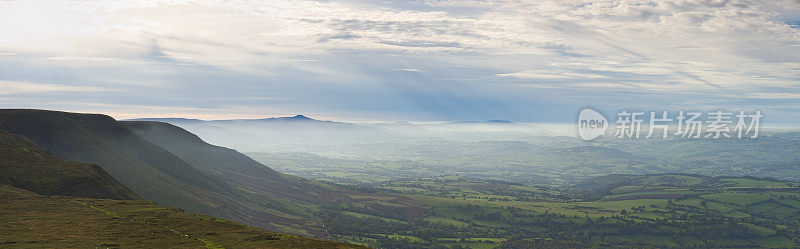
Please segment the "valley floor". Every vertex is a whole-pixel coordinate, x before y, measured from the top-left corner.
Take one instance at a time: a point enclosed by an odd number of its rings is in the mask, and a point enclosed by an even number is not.
[[[392,181],[374,186],[374,191],[385,191],[401,195],[424,204],[430,212],[413,218],[379,212],[353,204],[347,205],[329,206],[325,222],[338,240],[383,248],[553,248],[619,247],[632,248],[793,248],[800,244],[800,186],[793,182],[759,178],[710,177],[693,175],[661,174],[657,175],[618,176],[600,177],[584,184],[600,186],[591,190],[568,189],[562,190],[459,177],[442,177]]]

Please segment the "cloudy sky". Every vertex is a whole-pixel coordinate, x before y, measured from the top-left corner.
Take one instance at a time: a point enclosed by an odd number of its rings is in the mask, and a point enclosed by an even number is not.
[[[151,117],[186,117],[210,119],[243,118],[304,114],[319,118],[372,121],[389,120],[435,121],[504,119],[525,122],[572,122],[580,108],[590,106],[613,113],[620,109],[649,111],[670,110],[762,110],[767,121],[800,123],[800,0],[556,1],[532,0],[507,1],[449,0],[387,1],[275,1],[164,1],[129,3],[125,1],[90,2],[0,1],[0,108],[36,108],[105,113],[118,118]]]

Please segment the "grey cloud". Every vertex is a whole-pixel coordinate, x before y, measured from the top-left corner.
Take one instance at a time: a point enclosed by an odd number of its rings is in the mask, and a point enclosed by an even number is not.
[[[323,35],[316,41],[323,43],[327,42],[331,40],[350,40],[360,38],[363,36],[347,33],[342,33],[344,34],[327,35]]]
[[[379,41],[379,43],[396,46],[407,47],[439,47],[458,48],[462,46],[459,43],[455,42],[445,42],[435,41],[413,40],[408,41]]]
[[[572,57],[587,57],[590,55],[586,55],[578,52],[574,52],[574,50],[572,47],[562,44],[550,42],[540,45],[540,47],[553,51],[558,54],[565,56]]]

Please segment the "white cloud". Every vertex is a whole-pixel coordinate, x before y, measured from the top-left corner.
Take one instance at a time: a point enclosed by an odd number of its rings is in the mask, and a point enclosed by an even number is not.
[[[562,99],[586,100],[582,97],[597,91],[618,91],[645,96],[664,95],[692,104],[686,94],[693,94],[690,100],[720,98],[736,101],[737,96],[784,100],[796,95],[800,88],[800,6],[796,0],[767,1],[731,0],[618,1],[572,0],[516,0],[466,1],[444,0],[378,2],[374,1],[329,1],[278,0],[249,2],[231,1],[160,1],[26,2],[22,1],[0,2],[0,21],[5,29],[0,34],[0,60],[46,60],[66,66],[91,68],[109,65],[142,72],[142,79],[123,79],[104,74],[105,83],[136,81],[138,85],[166,88],[191,95],[194,89],[173,89],[191,85],[160,66],[185,66],[184,74],[192,74],[191,68],[211,68],[271,81],[266,95],[292,95],[305,105],[320,97],[303,92],[273,92],[274,88],[311,89],[336,86],[340,89],[381,89],[417,102],[418,95],[438,101],[445,96],[488,98],[490,103],[505,101],[479,95],[486,90],[478,82],[493,84],[497,96],[535,94],[525,90],[534,82],[537,88],[558,91]],[[430,94],[421,90],[434,86],[444,93]],[[230,84],[236,79],[220,80],[221,84]],[[18,80],[14,78],[0,76],[0,80]]]
[[[24,82],[6,81],[0,80],[0,95],[26,94],[35,93],[47,93],[70,92],[108,92],[115,91],[114,89],[97,87],[78,86],[74,86],[58,84],[33,83],[29,82]]]

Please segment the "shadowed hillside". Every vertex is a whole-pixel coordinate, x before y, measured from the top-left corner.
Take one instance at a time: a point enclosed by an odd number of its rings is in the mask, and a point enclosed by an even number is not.
[[[122,183],[135,191],[143,197],[159,204],[181,208],[194,213],[207,214],[272,229],[309,235],[313,234],[299,228],[311,227],[315,224],[314,220],[307,219],[310,215],[290,201],[276,198],[268,194],[249,191],[232,186],[224,180],[206,173],[168,151],[148,141],[108,116],[92,114],[79,114],[53,111],[31,110],[0,110],[0,128],[25,137],[61,157],[68,160],[97,164]]]
[[[95,165],[66,161],[58,158],[50,152],[38,146],[23,137],[0,130],[0,185],[8,185],[46,195],[59,195],[113,199],[141,199],[134,192],[118,182],[101,168]]]

